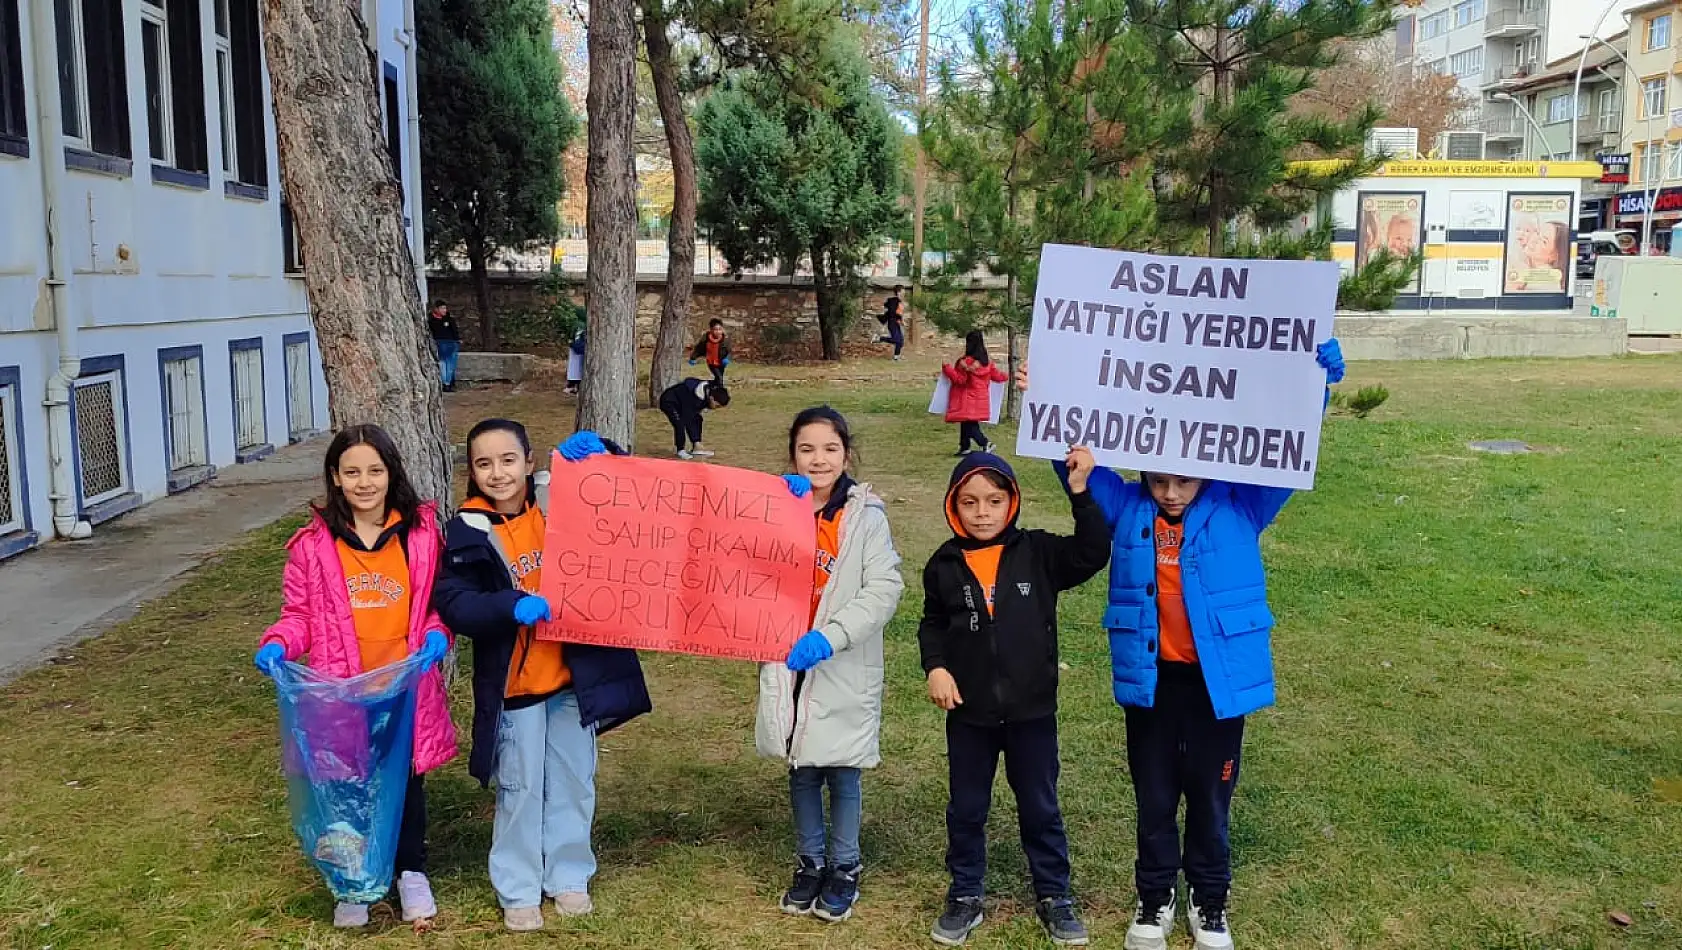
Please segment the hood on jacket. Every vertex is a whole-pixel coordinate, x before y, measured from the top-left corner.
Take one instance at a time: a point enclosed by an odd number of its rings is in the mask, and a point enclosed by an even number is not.
[[[983,452],[972,452],[964,457],[954,468],[944,502],[947,521],[961,547],[982,547],[1005,542],[1018,530],[1017,521],[1020,511],[1021,492],[1016,477],[1009,463],[995,455]],[[957,514],[956,497],[961,487],[969,480],[984,471],[994,472],[1004,477],[1009,484],[1010,505],[1006,525],[997,537],[987,541],[979,541],[968,536]]]

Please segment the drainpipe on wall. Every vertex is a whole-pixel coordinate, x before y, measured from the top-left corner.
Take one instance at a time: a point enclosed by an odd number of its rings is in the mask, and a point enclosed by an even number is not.
[[[37,157],[42,183],[48,253],[47,286],[59,350],[58,369],[48,378],[44,403],[48,417],[52,519],[55,534],[62,539],[85,539],[92,535],[92,525],[79,517],[73,460],[75,449],[71,420],[71,389],[80,372],[76,325],[70,305],[70,269],[60,231],[59,210],[64,177],[63,158],[64,150],[58,92],[59,81],[53,3],[37,2],[25,4],[33,14],[31,33],[40,153]]]
[[[412,213],[411,217],[410,246],[416,272],[420,295],[424,305],[429,309],[423,217],[420,115],[418,105],[418,39],[416,27],[415,0],[404,0],[404,32],[400,40],[405,49],[405,107],[407,119],[407,138],[412,159],[406,180],[410,182],[408,190]]]

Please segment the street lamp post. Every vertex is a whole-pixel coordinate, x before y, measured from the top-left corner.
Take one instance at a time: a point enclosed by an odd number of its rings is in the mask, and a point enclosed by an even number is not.
[[[1577,124],[1582,77],[1589,49],[1592,43],[1585,43],[1579,57],[1579,62],[1575,74],[1572,103],[1571,148],[1575,152],[1577,140]],[[1617,4],[1619,0],[1608,0],[1593,27],[1588,33],[1589,38],[1598,39],[1601,28],[1609,15]],[[1626,76],[1629,67],[1626,59]]]
[[[1545,134],[1542,128],[1530,114],[1529,110],[1523,106],[1515,96],[1505,92],[1496,92],[1491,95],[1491,99],[1495,101],[1503,101],[1512,103],[1515,112],[1524,118],[1531,128],[1535,131],[1537,143],[1545,144]]]
[[[1597,44],[1603,47],[1624,66],[1624,74],[1617,82],[1618,87],[1623,87],[1635,71],[1626,56],[1613,45],[1594,34],[1582,34],[1577,37],[1584,42],[1583,59],[1585,60],[1589,48]],[[1574,94],[1573,105],[1573,148],[1575,148],[1575,128],[1579,102]],[[1647,199],[1646,229],[1650,232],[1652,196],[1648,194]],[[1580,61],[1577,77],[1577,82],[1580,87],[1583,65]],[[1613,203],[1613,224],[1616,225],[1616,201],[1614,197]],[[1619,148],[1621,149],[1624,141],[1624,137],[1620,129]],[[1596,66],[1601,72],[1611,78],[1602,66]],[[1651,116],[1646,121],[1650,131]],[[1648,186],[1647,182],[1643,181],[1644,192]]]

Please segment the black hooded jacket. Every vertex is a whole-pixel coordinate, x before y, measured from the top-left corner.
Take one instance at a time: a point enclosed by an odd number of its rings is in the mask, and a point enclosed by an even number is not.
[[[1070,496],[1076,531],[1072,537],[1016,527],[1021,492],[1007,462],[988,453],[972,453],[956,465],[944,505],[955,536],[937,549],[924,569],[924,613],[918,632],[923,670],[945,668],[954,678],[963,702],[950,714],[964,721],[987,725],[1036,719],[1056,713],[1059,675],[1056,596],[1089,580],[1109,562],[1111,533],[1102,511],[1087,491]],[[998,537],[986,543],[965,536],[953,503],[958,488],[967,478],[984,468],[998,472],[1010,480],[1012,505],[1010,521]],[[993,610],[989,614],[982,585],[964,557],[965,550],[1003,544],[996,577]]]

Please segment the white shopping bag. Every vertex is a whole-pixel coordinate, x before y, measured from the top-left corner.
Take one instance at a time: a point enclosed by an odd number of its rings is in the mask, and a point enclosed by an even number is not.
[[[928,409],[929,413],[944,416],[947,410],[950,397],[951,383],[943,372],[937,378],[937,382]],[[994,424],[999,422],[1005,398],[1007,382],[991,382],[989,386],[990,415],[987,423]]]
[[[577,381],[582,379],[584,364],[584,359],[581,354],[569,352],[567,371],[567,379],[570,381]]]

